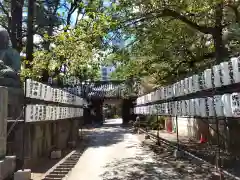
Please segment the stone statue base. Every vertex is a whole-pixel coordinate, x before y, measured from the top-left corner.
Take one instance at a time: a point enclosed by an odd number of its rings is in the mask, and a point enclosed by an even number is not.
[[[14,87],[18,88],[21,86],[20,77],[18,82],[17,80],[12,78],[8,78],[0,77],[0,86],[10,87]]]
[[[24,90],[21,88],[11,87],[7,87],[8,91],[8,121],[14,121],[18,118],[19,120],[23,120],[23,113],[24,99]]]

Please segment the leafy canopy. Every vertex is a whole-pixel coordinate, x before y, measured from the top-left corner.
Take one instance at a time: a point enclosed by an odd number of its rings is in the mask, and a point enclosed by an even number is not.
[[[33,62],[31,62],[31,68],[27,69],[22,72],[23,77],[32,77],[38,80],[42,79],[43,72],[47,69],[49,74],[54,76],[75,76],[82,80],[91,79],[98,79],[100,74],[100,63],[98,54],[100,54],[103,48],[103,39],[108,31],[111,25],[112,20],[110,16],[104,13],[94,11],[94,8],[90,9],[89,8],[84,18],[82,18],[74,28],[67,27],[65,31],[61,32],[55,36],[49,36],[45,33],[45,40],[51,42],[51,47],[50,51],[42,50],[35,52]],[[59,68],[64,64],[67,65],[67,72],[63,74],[59,72]],[[56,70],[58,73],[56,75]]]
[[[120,0],[117,6],[118,11],[115,16],[119,23],[118,27],[122,29],[122,34],[128,38],[133,39],[129,46],[122,49],[117,49],[113,55],[109,56],[108,62],[116,64],[121,64],[112,77],[121,79],[134,76],[142,78],[155,85],[168,84],[172,83],[186,76],[197,73],[205,68],[222,61],[229,57],[237,54],[239,49],[239,39],[237,34],[239,34],[239,1],[233,1],[209,0],[206,1],[186,0],[177,1],[153,0],[134,0],[130,2],[125,0]]]

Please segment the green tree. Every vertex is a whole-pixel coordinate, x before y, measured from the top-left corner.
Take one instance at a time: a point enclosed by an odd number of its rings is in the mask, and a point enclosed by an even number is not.
[[[32,69],[25,69],[22,74],[24,76],[32,77],[38,80],[42,78],[44,72],[47,70],[49,75],[54,74],[59,77],[60,76],[75,76],[82,80],[91,79],[95,79],[99,77],[100,62],[96,55],[100,54],[102,47],[102,40],[108,30],[111,23],[111,18],[103,13],[96,13],[91,11],[87,13],[87,17],[78,22],[77,26],[71,29],[66,32],[62,32],[55,36],[51,36],[45,35],[46,40],[52,43],[54,46],[50,51],[42,50],[36,52],[34,58],[33,62],[31,63]],[[67,65],[68,69],[67,73],[63,74],[60,73],[59,69],[63,63]]]
[[[117,63],[121,64],[117,70],[113,75],[114,78],[121,78],[131,76],[138,76],[148,80],[155,84],[167,84],[172,83],[179,79],[191,74],[196,73],[207,67],[220,62],[233,55],[237,54],[238,46],[239,19],[238,14],[239,3],[236,1],[231,1],[211,0],[202,2],[193,0],[173,1],[157,1],[153,0],[145,1],[129,1],[121,0],[117,6],[118,13],[115,13],[118,24],[117,29],[121,29],[122,35],[126,36],[129,38],[134,37],[132,42],[123,50],[118,49],[109,58],[112,63]]]

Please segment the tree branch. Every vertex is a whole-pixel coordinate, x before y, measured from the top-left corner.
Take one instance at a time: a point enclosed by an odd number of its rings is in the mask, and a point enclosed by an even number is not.
[[[233,5],[234,4],[227,4],[226,6],[233,10],[234,14],[235,14],[236,20],[235,19],[236,23],[239,23],[240,21],[240,14],[238,10],[238,7]]]
[[[70,25],[71,23],[71,17],[74,12],[78,7],[78,3],[83,2],[81,1],[76,0],[72,3],[71,4],[67,17],[67,25]]]
[[[165,17],[172,17],[183,22],[193,28],[205,34],[213,34],[214,30],[214,28],[213,27],[203,26],[199,25],[186,17],[187,16],[183,14],[170,9],[165,8],[164,10],[160,11],[151,12],[143,15],[142,17],[135,18],[125,21],[125,22],[127,26],[132,24],[135,23],[135,24],[140,22],[144,22],[144,21],[156,18]]]
[[[186,77],[186,71],[182,70],[179,71],[180,66],[184,64],[185,63],[189,65],[190,67],[192,63],[195,63],[203,61],[205,59],[207,59],[215,57],[215,52],[209,52],[211,53],[207,53],[200,57],[197,57],[193,55],[195,57],[194,60],[195,61],[189,61],[185,60],[178,63],[174,65],[173,66],[172,70],[167,73],[166,75],[161,77],[162,80],[166,80],[167,82],[170,81],[176,82],[176,81],[185,77]],[[190,50],[189,53],[191,53],[192,54]]]
[[[2,10],[6,15],[8,19],[10,19],[8,11],[7,11],[4,6],[0,1],[0,7]]]
[[[5,26],[7,25],[1,24],[0,25],[1,26],[8,31],[9,35],[11,32],[10,30],[9,27]]]
[[[174,69],[178,69],[181,65],[185,63],[189,65],[189,67],[193,67],[195,63],[201,62],[202,61],[206,59],[213,58],[215,57],[215,52],[213,52],[207,53],[202,56],[198,57],[194,55],[193,54],[191,51],[187,50],[186,53],[189,54],[192,58],[192,60],[191,61],[185,60],[178,63],[174,68]]]

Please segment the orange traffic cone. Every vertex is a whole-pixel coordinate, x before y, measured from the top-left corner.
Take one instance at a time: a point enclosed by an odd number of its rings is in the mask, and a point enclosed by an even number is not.
[[[205,143],[207,142],[207,139],[203,137],[202,133],[200,139],[199,143],[202,143],[200,144]]]
[[[167,121],[167,131],[168,133],[172,133],[172,121],[168,120]]]

